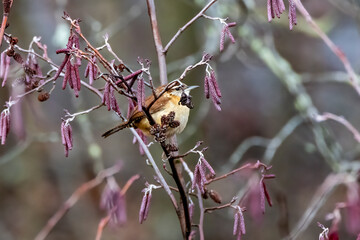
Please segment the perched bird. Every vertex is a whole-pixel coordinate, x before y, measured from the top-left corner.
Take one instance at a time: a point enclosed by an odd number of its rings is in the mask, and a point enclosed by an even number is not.
[[[199,86],[189,86],[179,81],[174,81],[167,85],[161,86],[155,89],[155,93],[158,98],[154,103],[155,98],[153,94],[149,96],[145,99],[144,107],[148,108],[151,103],[149,112],[156,123],[160,125],[162,116],[167,115],[171,112],[175,113],[174,121],[178,121],[179,126],[172,128],[168,128],[166,131],[166,137],[170,137],[183,131],[188,121],[189,112],[192,107],[190,91]],[[102,136],[107,137],[125,128],[132,127],[136,129],[140,129],[145,135],[149,136],[151,135],[150,130],[151,126],[144,112],[135,107],[133,111],[132,111],[128,120],[104,133]]]

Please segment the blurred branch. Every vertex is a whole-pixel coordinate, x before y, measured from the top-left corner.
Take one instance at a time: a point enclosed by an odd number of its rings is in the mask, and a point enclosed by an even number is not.
[[[63,216],[67,213],[69,209],[75,205],[81,196],[93,188],[97,186],[102,183],[104,179],[115,174],[120,171],[121,167],[119,163],[109,168],[99,172],[99,174],[94,179],[87,182],[83,184],[71,195],[54,215],[50,218],[45,226],[41,230],[37,235],[34,240],[42,240],[46,238],[51,231]]]
[[[270,48],[264,44],[263,40],[256,36],[252,28],[247,25],[243,25],[239,30],[239,34],[244,42],[250,46],[250,47],[258,56],[279,79],[285,86],[295,99],[295,107],[303,118],[311,121],[312,129],[317,147],[319,151],[329,165],[334,170],[339,170],[338,161],[341,155],[340,150],[335,147],[339,146],[334,137],[328,136],[329,134],[320,124],[313,120],[313,116],[317,116],[318,111],[314,105],[310,96],[303,85],[301,80],[301,76],[295,72],[287,61],[275,51],[274,47]],[[329,145],[329,140],[334,144]]]
[[[222,170],[222,172],[226,172],[230,169],[234,169],[233,168],[236,164],[240,162],[243,157],[244,154],[251,148],[256,146],[267,147],[271,139],[264,138],[264,137],[257,136],[253,136],[246,139],[240,143],[234,152],[233,152],[228,161],[227,164],[223,165]]]
[[[338,71],[330,71],[332,72],[316,73],[303,73],[301,74],[301,78],[303,83],[318,83],[327,82],[325,83],[333,82],[346,83],[351,84],[351,81],[350,83],[348,75],[346,72]]]
[[[226,172],[240,162],[246,152],[252,147],[256,146],[260,146],[266,148],[266,150],[264,154],[263,161],[266,164],[270,164],[270,163],[278,148],[291,133],[293,133],[296,128],[303,122],[303,117],[296,115],[290,119],[272,139],[268,139],[263,137],[257,136],[250,137],[244,140],[236,149],[232,154],[228,160],[227,164],[223,165],[222,170],[223,172],[227,171]]]
[[[358,130],[348,121],[343,117],[342,116],[338,116],[334,114],[325,112],[321,115],[318,115],[314,117],[319,122],[331,119],[341,124],[347,128],[353,135],[355,140],[360,143],[360,134]]]
[[[106,226],[109,222],[111,218],[111,214],[108,215],[100,220],[100,223],[99,221],[97,232],[95,240],[96,238],[96,240],[100,240],[102,236],[103,231]]]
[[[295,3],[298,9],[305,18],[308,23],[321,38],[330,49],[340,60],[343,64],[345,68],[345,69],[349,75],[351,84],[360,96],[360,91],[359,80],[348,59],[346,56],[334,42],[324,33],[313,19],[301,2],[301,0],[294,0]]]
[[[293,240],[299,237],[300,234],[307,229],[307,228],[313,220],[319,210],[324,204],[338,185],[343,184],[347,177],[347,174],[342,173],[340,174],[330,174],[324,181],[315,194],[310,204],[308,204],[305,212],[301,218],[291,232],[287,237],[283,238],[283,240]]]
[[[296,128],[302,123],[304,119],[300,116],[299,115],[292,117],[278,133],[274,138],[272,138],[268,145],[264,154],[263,161],[266,164],[270,164],[275,154],[279,147],[289,135],[293,133]]]

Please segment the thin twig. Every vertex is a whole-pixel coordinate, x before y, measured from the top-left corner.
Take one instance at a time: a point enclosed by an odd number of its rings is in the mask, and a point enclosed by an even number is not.
[[[181,34],[183,32],[192,24],[199,18],[202,17],[203,13],[214,4],[218,0],[212,0],[195,16],[188,22],[182,27],[181,27],[168,43],[165,48],[164,47],[163,53],[166,54],[171,46],[177,39]]]
[[[106,226],[109,222],[111,218],[111,214],[108,215],[100,220],[100,223],[99,221],[97,232],[95,240],[96,238],[96,240],[100,240],[102,236],[103,231]]]
[[[151,154],[147,146],[142,140],[140,136],[138,134],[135,129],[131,128],[130,129],[130,130],[137,140],[144,151],[154,170],[160,182],[164,188],[166,192],[169,196],[175,208],[177,212],[178,210],[178,206],[175,198],[171,190],[165,180],[156,164],[156,163]]]
[[[256,169],[260,167],[269,168],[266,165],[258,161],[257,163],[248,163],[242,166],[227,173],[221,176],[211,179],[208,180],[205,184],[207,185],[215,181],[221,180],[227,178],[227,177],[240,171],[246,169]]]
[[[353,135],[355,140],[360,143],[360,132],[348,121],[343,117],[342,116],[338,116],[334,114],[326,112],[321,115],[319,115],[315,116],[315,120],[320,121],[318,122],[323,121],[331,119],[341,124],[347,128]]]
[[[69,209],[75,205],[81,196],[93,188],[97,186],[101,183],[102,183],[104,179],[115,174],[120,171],[121,167],[119,164],[118,164],[111,167],[100,172],[99,173],[95,178],[81,185],[64,203],[53,216],[49,219],[47,223],[43,228],[37,235],[34,240],[42,240],[46,238],[51,231],[63,216],[67,213]]]
[[[140,176],[141,175],[137,174],[133,176],[126,182],[126,183],[121,190],[120,194],[123,195],[125,195],[127,191],[134,182],[140,178]]]
[[[231,207],[234,202],[235,202],[237,198],[235,196],[229,203],[219,206],[209,207],[204,209],[204,212],[206,213],[208,213],[206,212],[211,213],[212,211],[219,210],[226,208]]]
[[[295,0],[295,3],[297,7],[300,12],[304,17],[308,23],[312,26],[314,30],[321,38],[330,49],[339,59],[343,64],[350,78],[350,81],[352,85],[359,95],[360,95],[360,89],[359,80],[348,59],[346,56],[338,46],[326,35],[312,18],[311,16],[302,3],[301,0]]]
[[[153,35],[154,40],[157,53],[159,68],[159,73],[160,81],[161,85],[164,85],[168,83],[167,74],[167,70],[165,54],[163,50],[163,47],[159,30],[159,28],[156,15],[155,5],[154,0],[147,0],[148,12],[150,19]]]
[[[295,239],[304,231],[305,231],[310,224],[313,220],[319,210],[324,204],[336,187],[340,184],[345,182],[346,178],[346,174],[339,174],[335,175],[331,174],[326,178],[322,184],[318,189],[303,215],[291,232],[287,237],[283,238],[283,240],[291,240]]]

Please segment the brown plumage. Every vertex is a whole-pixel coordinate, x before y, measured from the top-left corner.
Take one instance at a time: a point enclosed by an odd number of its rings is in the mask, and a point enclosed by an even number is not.
[[[190,90],[195,87],[189,87],[184,84],[173,84],[174,86],[170,87],[167,91],[160,96],[150,108],[149,112],[153,118],[156,123],[161,124],[161,117],[164,115],[168,115],[171,111],[175,111],[175,120],[181,124],[177,127],[168,129],[166,133],[167,137],[169,137],[177,133],[182,132],[186,125],[188,120],[189,112],[189,108],[180,104],[179,103],[182,94],[184,91],[188,95]],[[147,118],[143,111],[139,111],[136,106],[130,115],[128,120],[122,123],[106,132],[101,136],[107,137],[125,128],[132,127],[142,130],[145,135],[150,136],[150,125]],[[144,106],[147,108],[154,100],[154,96],[151,95],[146,98]],[[157,96],[165,89],[167,85],[159,86],[155,91]]]

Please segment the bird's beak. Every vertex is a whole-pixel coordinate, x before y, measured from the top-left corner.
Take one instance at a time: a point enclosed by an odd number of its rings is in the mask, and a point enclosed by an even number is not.
[[[190,92],[191,90],[196,88],[200,86],[195,85],[193,86],[188,86],[186,89],[187,92]]]

